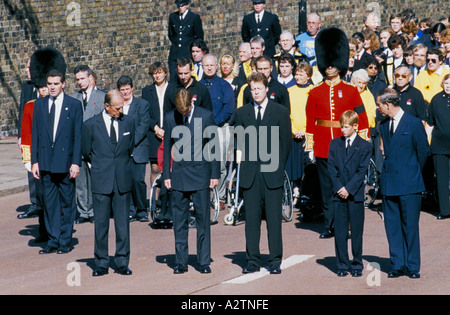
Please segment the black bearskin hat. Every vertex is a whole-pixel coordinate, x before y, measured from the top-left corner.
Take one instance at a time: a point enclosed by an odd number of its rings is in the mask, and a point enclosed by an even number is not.
[[[49,71],[53,70],[57,70],[63,74],[63,79],[65,79],[66,69],[66,64],[65,60],[63,56],[59,51],[51,47],[47,47],[36,50],[31,57],[30,64],[30,73],[32,84],[37,88],[41,87],[46,86],[47,82],[47,75]]]
[[[348,69],[349,57],[349,46],[347,37],[343,31],[335,27],[321,29],[317,35],[315,41],[315,47],[317,63],[318,68],[323,77],[326,78],[325,70],[330,66],[336,67],[339,71],[341,78],[345,75]]]

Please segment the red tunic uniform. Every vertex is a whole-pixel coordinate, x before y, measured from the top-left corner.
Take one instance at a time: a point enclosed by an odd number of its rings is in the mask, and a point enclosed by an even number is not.
[[[332,82],[327,80],[311,90],[307,101],[306,112],[306,151],[314,151],[314,156],[321,158],[328,158],[329,145],[332,139],[342,136],[339,120],[342,113],[348,110],[353,110],[359,114],[359,129],[358,134],[365,140],[369,141],[369,126],[363,103],[358,91],[355,87],[339,79]]]
[[[31,145],[31,136],[32,124],[33,112],[34,104],[35,100],[31,100],[25,104],[22,119],[22,125],[20,139],[21,137],[21,146],[23,161],[25,163],[31,161],[31,153],[30,149]]]

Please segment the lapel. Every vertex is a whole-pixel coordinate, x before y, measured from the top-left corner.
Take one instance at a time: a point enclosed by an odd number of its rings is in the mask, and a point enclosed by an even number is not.
[[[130,109],[129,107],[128,115],[134,117],[135,114],[137,110],[137,100],[135,96],[133,96],[132,101],[130,104]]]
[[[345,158],[342,160],[344,160],[344,164],[347,164],[348,162],[351,158],[353,154],[357,151],[359,151],[360,140],[363,140],[357,135],[349,149],[348,154],[345,153],[345,136],[344,139],[344,146],[340,146],[343,148],[343,154]]]
[[[388,157],[390,152],[392,152],[395,148],[399,147],[400,141],[402,137],[401,137],[403,133],[409,124],[409,119],[408,121],[407,113],[405,112],[400,120],[396,129],[392,137],[388,141],[387,146],[385,146],[385,157]],[[385,125],[387,125],[386,130],[387,130],[386,134],[389,138],[389,122]]]
[[[99,113],[101,114],[95,116],[97,121],[96,124],[99,131],[101,135],[104,139],[105,143],[107,143],[107,145],[111,150],[114,154],[115,150],[115,149],[112,144],[106,127],[105,122],[103,118],[103,113]],[[119,131],[119,136],[120,134],[120,129]]]
[[[67,99],[67,95],[64,95],[63,103],[62,103],[60,115],[58,123],[58,125],[55,137],[55,142],[56,142],[64,126],[68,119],[70,110],[70,106]]]
[[[45,126],[47,130],[49,138],[51,143],[53,142],[52,127],[50,126],[49,119],[49,106],[48,108],[49,102],[49,96],[46,96],[46,97],[42,99],[41,113],[42,121],[42,126]]]

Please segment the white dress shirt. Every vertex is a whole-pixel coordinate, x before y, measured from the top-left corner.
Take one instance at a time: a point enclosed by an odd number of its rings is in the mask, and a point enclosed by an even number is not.
[[[53,129],[53,140],[55,140],[55,138],[59,122],[59,118],[61,113],[63,100],[64,98],[64,93],[62,93],[56,97],[55,102],[55,117]],[[52,104],[54,99],[54,98],[50,96],[49,98],[48,107],[48,111],[50,114]]]
[[[403,109],[400,108],[399,112],[392,118],[390,119],[393,120],[394,128],[393,127],[393,132],[395,132],[402,117],[404,113]]]
[[[265,110],[267,106],[268,102],[268,101],[267,97],[263,102],[263,103],[259,105],[255,103],[254,102],[255,118],[259,117],[258,116],[258,106],[261,106],[261,120],[263,119]]]
[[[103,119],[105,123],[108,135],[110,136],[111,123],[111,119],[112,117],[105,111],[103,111],[102,114]],[[119,130],[118,123],[117,119],[114,119],[113,125],[116,133],[116,138],[118,142],[119,139]]]

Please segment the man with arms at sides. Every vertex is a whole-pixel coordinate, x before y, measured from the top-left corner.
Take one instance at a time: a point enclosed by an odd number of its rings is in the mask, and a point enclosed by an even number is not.
[[[93,272],[92,276],[102,276],[108,274],[109,263],[108,246],[108,238],[111,212],[114,220],[116,238],[116,249],[114,259],[118,274],[131,276],[132,272],[128,267],[130,258],[130,240],[129,217],[130,193],[132,189],[132,176],[131,156],[134,149],[134,118],[122,114],[124,99],[121,93],[116,90],[111,90],[105,96],[104,105],[105,111],[91,118],[84,123],[82,152],[84,157],[91,165],[93,205],[95,220],[95,235],[94,258],[96,267]]]
[[[82,102],[83,106],[83,122],[102,111],[104,107],[104,97],[106,93],[96,88],[91,68],[86,65],[78,65],[74,71],[76,81],[80,90],[70,96]],[[82,166],[80,170],[80,173],[76,180],[76,187],[77,209],[79,218],[76,219],[75,223],[93,222],[94,218],[92,200],[90,169],[85,161],[82,159]]]
[[[251,38],[259,35],[265,40],[265,54],[272,59],[276,52],[275,46],[279,41],[281,32],[281,28],[278,16],[265,10],[266,2],[265,0],[252,0],[254,12],[244,16],[241,29],[241,35],[244,42],[249,42]]]
[[[49,70],[47,77],[47,85],[49,92],[49,96],[37,100],[34,105],[32,130],[31,157],[32,171],[34,178],[42,180],[44,195],[44,218],[49,240],[46,247],[39,252],[40,254],[57,253],[64,254],[70,251],[73,229],[73,225],[76,213],[75,194],[75,178],[78,176],[81,164],[81,139],[83,116],[81,103],[63,92],[65,85],[65,62],[61,54],[58,62],[62,71],[56,70]],[[58,56],[59,52],[50,48],[44,49],[40,52],[47,55],[52,53]]]
[[[130,205],[130,219],[142,222],[148,222],[147,202],[147,186],[145,181],[146,171],[146,167],[148,162],[149,142],[148,144],[147,134],[150,127],[150,122],[149,103],[144,99],[133,96],[134,89],[133,82],[130,76],[122,75],[117,82],[117,88],[122,94],[124,98],[123,114],[129,116],[134,119],[135,125],[135,133],[134,138],[135,146],[132,155],[132,181],[133,185],[132,194],[132,201]]]
[[[240,136],[238,132],[238,146],[243,152],[240,174],[240,186],[243,190],[244,205],[246,205],[245,216],[246,223],[245,228],[247,266],[243,268],[243,273],[252,273],[260,270],[260,248],[259,248],[262,218],[264,213],[267,223],[269,251],[269,265],[270,273],[275,274],[281,273],[280,265],[282,260],[283,249],[282,240],[281,214],[285,165],[291,148],[291,127],[289,109],[269,99],[267,93],[269,84],[266,76],[262,73],[255,73],[248,77],[253,101],[236,110],[235,121],[235,127],[242,127],[251,133],[244,139],[239,140]],[[264,154],[271,154],[268,159],[264,159]],[[261,147],[265,144],[267,152]],[[252,131],[257,134],[252,136]]]
[[[388,278],[396,278],[406,273],[411,278],[420,278],[420,262],[419,218],[421,209],[422,194],[425,190],[422,171],[430,153],[428,142],[423,123],[420,119],[402,110],[399,104],[398,93],[391,89],[387,88],[377,94],[377,107],[382,115],[389,118],[380,123],[380,130],[384,160],[381,176],[381,193],[383,197],[383,208],[385,228],[389,246],[390,260],[392,269],[388,274]]]
[[[178,79],[170,83],[166,91],[167,100],[167,104],[168,108],[172,109],[176,109],[175,99],[175,95],[177,91],[181,89],[185,89],[189,90],[194,101],[194,106],[202,107],[210,111],[213,111],[212,101],[208,89],[202,84],[197,81],[193,75],[193,66],[191,58],[181,58],[177,60],[177,68],[176,68]]]
[[[189,10],[191,0],[174,0],[177,7],[177,12],[174,12],[169,15],[168,30],[168,36],[171,43],[168,60],[168,64],[170,72],[170,80],[173,81],[177,79],[176,69],[177,63],[177,59],[184,58],[192,56],[189,50],[190,44],[197,38],[203,39],[204,35],[202,25],[202,21],[199,15]]]
[[[176,109],[166,114],[164,122],[165,129],[164,140],[163,177],[165,186],[172,191],[171,198],[174,234],[175,240],[175,253],[176,265],[174,269],[174,274],[181,274],[188,271],[188,257],[189,209],[190,199],[193,202],[197,232],[197,258],[199,265],[199,272],[204,273],[211,273],[210,263],[211,259],[210,210],[211,203],[210,198],[210,190],[218,185],[220,174],[219,163],[217,159],[210,159],[204,155],[207,143],[212,136],[211,129],[215,126],[213,113],[201,107],[195,106],[190,92],[184,88],[175,93]],[[202,138],[197,140],[194,136],[200,130]]]
[[[359,114],[359,127],[358,134],[364,139],[369,141],[369,124],[363,103],[357,88],[341,80],[347,71],[349,50],[348,39],[342,30],[333,27],[321,30],[316,38],[317,66],[325,81],[311,90],[308,97],[306,108],[306,138],[305,151],[314,157],[318,171],[325,225],[325,230],[319,238],[329,238],[334,236],[334,218],[332,204],[332,188],[327,166],[329,144],[331,140],[342,135],[339,119],[343,112],[347,110],[353,110]]]

